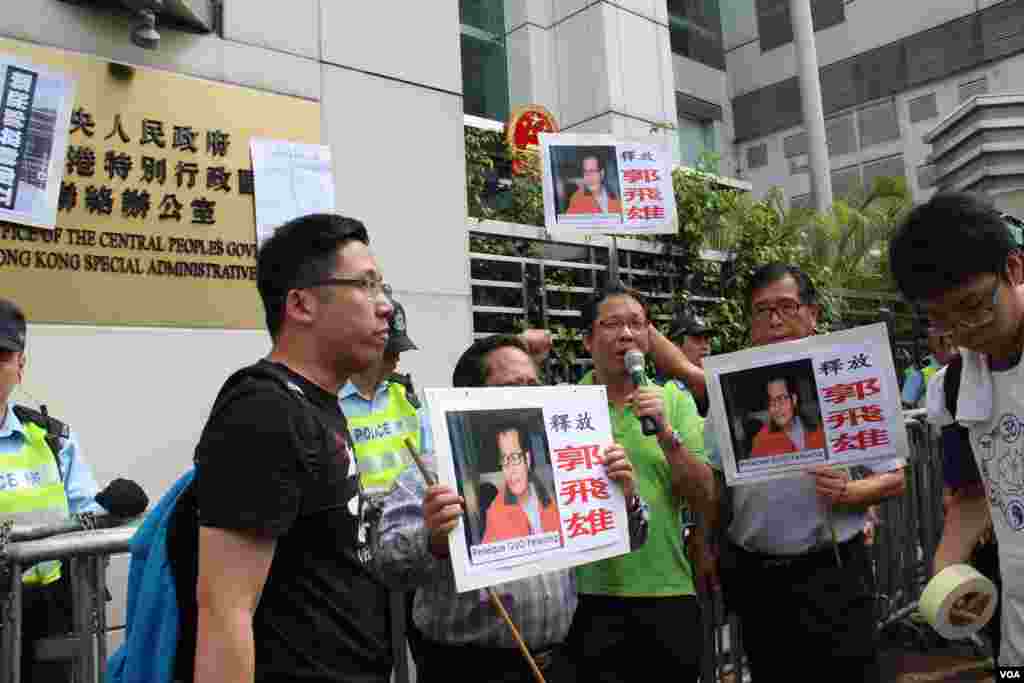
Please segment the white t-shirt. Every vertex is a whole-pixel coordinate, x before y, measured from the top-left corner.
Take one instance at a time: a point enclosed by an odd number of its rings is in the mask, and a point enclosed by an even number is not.
[[[972,448],[989,500],[994,529],[998,541],[1000,569],[1003,583],[1002,640],[999,665],[1016,666],[1024,665],[1024,362],[1006,371],[991,372],[985,357],[971,352],[963,352],[964,368],[957,405],[957,420],[968,428]]]

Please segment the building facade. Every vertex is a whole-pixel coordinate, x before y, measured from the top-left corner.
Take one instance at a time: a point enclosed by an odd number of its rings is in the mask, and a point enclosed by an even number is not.
[[[1024,89],[1024,3],[1017,0],[941,0],[925,3],[895,3],[878,0],[812,0],[812,4],[833,191],[837,198],[870,186],[875,176],[903,175],[916,202],[933,193],[933,170],[928,158],[931,148],[923,137],[973,96]],[[736,0],[723,28],[730,101],[736,127],[733,148],[739,176],[749,180],[758,196],[777,185],[794,206],[811,206],[806,134],[803,127],[796,62],[787,0]]]

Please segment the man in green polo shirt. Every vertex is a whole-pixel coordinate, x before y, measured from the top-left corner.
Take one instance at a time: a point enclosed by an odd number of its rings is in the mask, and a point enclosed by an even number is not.
[[[651,325],[641,296],[618,285],[601,292],[584,308],[584,345],[593,357],[594,368],[580,383],[606,385],[614,440],[624,446],[633,465],[639,494],[650,506],[650,523],[647,544],[629,554],[578,567],[576,576],[579,601],[569,641],[578,665],[578,679],[593,682],[647,680],[650,670],[669,672],[674,679],[693,681],[698,677],[702,642],[700,611],[694,588],[693,572],[683,550],[681,516],[683,505],[704,512],[710,496],[713,475],[705,460],[699,416],[692,396],[675,386],[635,385],[624,363],[627,351],[649,352]],[[644,435],[640,417],[653,417],[657,433]],[[644,667],[637,664],[636,653],[643,653]]]

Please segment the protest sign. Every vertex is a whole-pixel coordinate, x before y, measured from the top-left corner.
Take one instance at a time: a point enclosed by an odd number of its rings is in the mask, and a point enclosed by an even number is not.
[[[251,138],[250,145],[254,174],[257,244],[261,244],[281,225],[295,218],[311,213],[332,213],[335,209],[335,191],[329,146],[259,138]]]
[[[543,190],[546,228],[551,232],[598,233],[613,235],[676,233],[678,225],[671,174],[672,152],[667,139],[660,137],[621,139],[606,135],[560,134],[540,133],[543,172]]]
[[[745,484],[794,475],[819,465],[849,466],[905,457],[908,449],[897,382],[885,324],[876,324],[835,333],[764,346],[705,359],[712,418],[727,484]]]
[[[457,589],[462,592],[623,554],[629,551],[628,520],[621,488],[606,477],[602,454],[613,442],[605,387],[533,387],[426,390],[435,442],[435,454],[441,482],[457,490],[466,502],[466,512],[450,539],[450,552]]]
[[[0,220],[49,229],[55,227],[73,98],[74,81],[70,76],[42,68],[0,53],[0,169]]]

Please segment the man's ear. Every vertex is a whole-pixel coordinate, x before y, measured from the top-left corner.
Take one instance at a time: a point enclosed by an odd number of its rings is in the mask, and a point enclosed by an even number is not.
[[[22,384],[24,371],[26,366],[27,358],[26,354],[23,351],[20,355],[18,363],[18,370],[17,383]]]
[[[817,327],[819,317],[821,309],[818,304],[807,304],[806,307],[811,318],[813,327]]]
[[[304,322],[310,322],[315,318],[318,304],[318,300],[315,294],[308,290],[293,289],[288,292],[284,306],[284,317],[293,319]]]
[[[1019,250],[1014,250],[1007,258],[1007,262],[1006,273],[1011,285],[1017,286],[1024,283],[1024,254]]]

